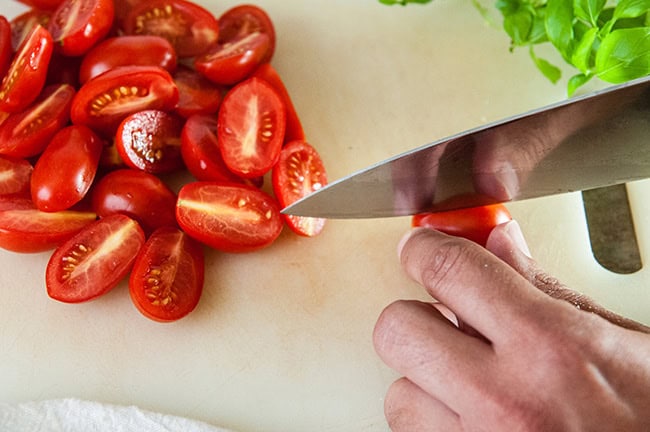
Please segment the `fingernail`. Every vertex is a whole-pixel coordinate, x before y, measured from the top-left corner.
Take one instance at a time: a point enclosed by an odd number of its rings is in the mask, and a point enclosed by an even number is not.
[[[504,225],[505,231],[512,241],[515,246],[523,253],[528,257],[532,259],[532,256],[519,224],[515,220],[511,220]]]
[[[404,246],[411,236],[412,236],[413,230],[410,231],[403,235],[398,244],[397,248],[397,252],[398,258],[401,258],[401,254]]]

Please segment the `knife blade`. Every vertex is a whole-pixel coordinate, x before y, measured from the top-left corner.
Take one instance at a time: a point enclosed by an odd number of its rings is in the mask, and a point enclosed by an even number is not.
[[[378,163],[331,183],[283,209],[283,214],[336,219],[402,216],[431,211],[439,211],[527,199],[618,184],[650,177],[650,75],[642,78],[560,102],[432,142]]]

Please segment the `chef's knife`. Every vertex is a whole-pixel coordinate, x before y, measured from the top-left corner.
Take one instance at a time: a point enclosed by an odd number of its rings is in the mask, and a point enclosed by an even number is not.
[[[519,200],[618,184],[650,177],[650,76],[551,105],[427,144],[374,165],[332,183],[284,209],[285,214],[338,219],[398,216]]]

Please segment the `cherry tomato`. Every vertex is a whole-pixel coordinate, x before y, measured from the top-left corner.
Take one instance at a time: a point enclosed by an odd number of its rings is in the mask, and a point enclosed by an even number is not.
[[[102,140],[88,127],[80,125],[73,125],[61,129],[54,137],[34,166],[31,183],[31,196],[37,208],[43,211],[59,211],[68,209],[82,200],[88,191],[95,177],[103,145]]]
[[[21,196],[29,196],[30,179],[33,171],[33,167],[27,160],[10,158],[4,157],[0,157],[0,196],[10,195]]]
[[[39,211],[31,203],[31,208],[22,207],[0,211],[0,247],[11,251],[23,253],[32,253],[50,250],[69,239],[87,225],[91,223],[96,219],[96,215],[91,212],[65,211],[52,213]]]
[[[263,79],[273,87],[281,97],[286,108],[286,129],[284,139],[285,143],[297,140],[305,140],[305,134],[303,130],[302,124],[289,94],[280,76],[270,63],[264,63],[257,68],[251,76]]]
[[[269,47],[269,39],[266,34],[255,32],[233,40],[217,45],[210,49],[204,54],[196,59],[194,65],[197,71],[215,83],[225,85],[233,85],[241,81],[249,76],[261,62]]]
[[[166,227],[159,229],[152,233],[137,257],[129,279],[129,290],[131,298],[134,304],[141,313],[150,319],[161,322],[171,322],[182,318],[194,310],[200,300],[204,281],[204,255],[202,246],[179,229]]]
[[[57,50],[67,56],[78,56],[84,54],[93,46],[107,35],[112,27],[114,16],[114,5],[113,0],[63,0],[54,12],[49,23],[48,29],[57,45]]]
[[[171,73],[175,71],[177,64],[177,57],[173,47],[166,39],[157,36],[143,35],[141,36],[124,36],[108,38],[94,46],[83,58],[79,72],[79,80],[82,84],[106,71],[119,66],[137,65],[146,66],[158,66],[167,70]]]
[[[229,169],[242,177],[249,178],[263,175],[270,170],[277,160],[283,143],[285,130],[285,108],[281,98],[271,86],[259,78],[251,78],[235,86],[224,98],[218,117],[218,138],[223,158]]]
[[[183,168],[183,162],[180,151],[180,139],[183,123],[178,116],[159,110],[147,110],[135,113],[127,117],[120,125],[116,135],[115,144],[119,154],[128,166],[155,174],[172,172]]]
[[[505,206],[501,204],[491,204],[489,205],[446,211],[418,214],[412,217],[412,227],[423,227],[435,229],[448,234],[463,237],[481,245],[485,246],[489,235],[493,228],[512,219],[511,215]]]
[[[0,127],[0,154],[6,155],[18,158],[25,158],[37,155],[42,152],[56,132],[68,122],[70,109],[75,92],[72,86],[66,84],[47,86],[37,101],[23,111],[9,116]]]
[[[187,67],[179,67],[173,75],[174,81],[179,90],[179,101],[174,111],[180,115],[186,118],[196,114],[214,114],[218,111],[225,89],[213,83],[195,71]]]
[[[47,75],[47,71],[53,48],[53,40],[49,33],[42,26],[37,25],[23,42],[19,48],[0,86],[0,111],[18,112],[26,108],[37,98],[44,86]]]
[[[149,66],[121,66],[112,69],[86,82],[79,90],[73,101],[70,114],[73,123],[86,125],[98,131],[113,135],[122,120],[132,113],[149,109],[157,109],[170,112],[176,106],[179,97],[177,88],[170,74],[165,70],[159,67]]]
[[[273,190],[281,206],[285,207],[319,189],[327,184],[327,177],[324,165],[316,149],[304,141],[292,141],[284,146],[281,152],[279,162],[274,166],[272,174]],[[296,234],[310,237],[319,234],[325,226],[326,220],[321,218],[314,218],[289,215],[282,215],[289,226]]]
[[[20,2],[33,8],[41,10],[55,10],[64,0],[17,0]]]
[[[46,273],[46,284],[48,295],[55,300],[68,303],[76,303],[91,300],[106,293],[116,286],[129,272],[137,255],[146,240],[144,234],[136,222],[124,215],[116,214],[99,220],[87,226],[55,250],[47,264]]]
[[[168,226],[173,227],[177,226],[175,215],[176,195],[162,180],[151,174],[142,171],[130,169],[118,169],[107,174],[93,186],[91,197],[92,208],[101,218],[114,214],[125,214],[138,222],[146,233],[150,233],[160,227]]]
[[[271,19],[265,11],[256,5],[246,4],[233,7],[222,14],[219,18],[220,33],[219,34],[219,43],[225,43],[237,39],[249,34],[257,32],[266,34],[269,38],[269,47],[262,61],[269,62],[274,54],[276,42],[276,38],[274,26]]]
[[[209,246],[222,251],[236,253],[253,251],[270,245],[282,231],[283,223],[278,205],[274,198],[253,186],[213,182],[195,182],[186,184],[179,192],[176,210],[176,217],[180,226],[188,235]]]
[[[39,9],[31,9],[15,17],[10,21],[12,33],[12,43],[13,51],[16,52],[20,46],[38,24],[47,29],[53,12]]]
[[[31,199],[26,195],[19,194],[19,195],[10,194],[8,195],[0,195],[0,212],[7,210],[31,210],[36,209]]]
[[[104,145],[100,158],[99,165],[99,171],[106,173],[112,171],[116,169],[127,168],[127,166],[119,155],[113,139],[112,141]]]
[[[55,51],[51,58],[45,85],[60,84],[64,83],[71,85],[76,89],[80,87],[79,77],[79,73],[81,62],[84,57],[71,57],[65,56]]]
[[[3,16],[0,16],[0,76],[4,76],[8,69],[13,56],[12,39],[12,34],[11,25],[7,19]]]
[[[199,5],[183,0],[147,0],[133,7],[125,19],[123,25],[126,34],[148,34],[161,36],[169,40],[174,46],[179,57],[193,57],[203,53],[218,40],[219,24],[210,12]]]

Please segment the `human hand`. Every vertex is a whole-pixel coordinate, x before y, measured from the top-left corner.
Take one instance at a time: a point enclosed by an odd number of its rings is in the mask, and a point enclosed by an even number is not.
[[[650,337],[647,327],[603,309],[587,298],[569,290],[556,280],[543,273],[531,258],[516,222],[509,222],[493,229],[485,249],[469,241],[426,229],[415,229],[400,245],[400,259],[408,275],[423,286],[438,303],[399,301],[387,307],[375,325],[374,342],[378,354],[387,364],[404,376],[390,387],[385,400],[385,414],[391,429],[396,432],[459,431],[645,431],[650,429]]]

